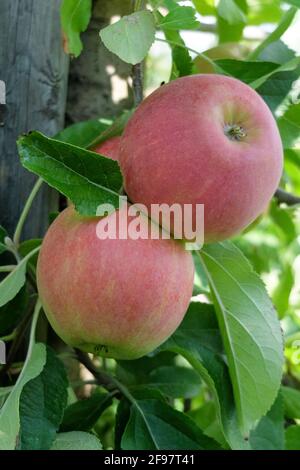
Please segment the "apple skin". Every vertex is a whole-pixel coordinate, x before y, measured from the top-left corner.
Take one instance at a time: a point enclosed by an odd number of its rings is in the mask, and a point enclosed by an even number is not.
[[[67,344],[101,356],[127,360],[139,358],[153,350],[168,338],[180,324],[187,310],[193,289],[194,267],[191,254],[185,250],[183,244],[174,240],[130,239],[110,239],[100,240],[96,234],[97,223],[105,224],[112,215],[102,218],[80,216],[72,207],[68,207],[57,218],[50,227],[43,242],[37,263],[37,285],[42,304],[49,321],[55,331]],[[127,214],[127,207],[117,210],[117,225],[123,224],[123,216]],[[150,219],[144,218],[141,224],[143,233],[150,228]]]
[[[118,161],[119,157],[120,146],[121,138],[120,136],[115,136],[105,141],[94,148],[93,147],[93,151],[104,156],[112,159]]]
[[[196,204],[204,203],[204,239],[206,243],[224,240],[239,233],[265,210],[278,185],[282,171],[283,153],[281,141],[275,120],[267,106],[259,95],[247,85],[233,78],[212,74],[207,75],[194,75],[177,79],[159,88],[141,103],[128,123],[122,138],[119,161],[124,178],[125,189],[132,202],[145,204],[150,211],[151,204],[192,204],[194,214]],[[239,130],[246,134],[242,137],[237,135]]]
[[[248,47],[239,43],[233,42],[227,42],[229,43],[224,43],[217,46],[202,52],[211,59],[215,60],[220,59],[233,59],[240,60],[245,58],[250,51]],[[194,67],[195,73],[203,73],[208,74],[215,73],[214,67],[201,56],[197,56],[194,60]]]

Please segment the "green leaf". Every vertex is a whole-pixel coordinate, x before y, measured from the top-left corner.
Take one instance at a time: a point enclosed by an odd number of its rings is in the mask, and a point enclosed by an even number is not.
[[[108,408],[112,403],[111,394],[95,392],[92,396],[83,400],[80,400],[68,406],[65,411],[64,415],[63,420],[60,427],[60,431],[70,431],[74,430],[83,431],[87,431],[91,429],[96,423],[99,418],[106,408]]]
[[[300,6],[300,0],[285,0],[285,2],[298,8],[299,10]]]
[[[280,0],[266,0],[258,2],[255,0],[250,0],[250,2],[248,1],[249,6],[248,19],[248,25],[260,25],[263,23],[279,23],[282,15],[281,2]]]
[[[199,22],[195,19],[195,12],[194,8],[190,7],[178,6],[177,8],[173,9],[165,16],[161,16],[159,21],[158,26],[164,29],[171,29],[176,31],[180,29],[196,29],[200,26]]]
[[[79,431],[75,431],[73,432],[59,433],[56,435],[56,439],[51,448],[51,450],[81,450],[79,451],[86,450],[102,450],[102,446],[100,442],[97,437],[88,433]]]
[[[269,78],[260,86],[255,89],[260,94],[271,110],[274,113],[277,109],[283,102],[288,95],[291,89],[293,84],[298,78],[298,73],[295,71],[282,71],[274,74]]]
[[[66,36],[67,42],[67,52],[77,57],[79,56],[82,50],[83,46],[80,38],[80,34],[86,30],[90,20],[92,11],[92,0],[63,0],[60,13],[62,28]]]
[[[26,279],[26,267],[27,263],[32,256],[40,249],[38,247],[23,258],[13,271],[8,274],[0,284],[0,307],[6,304],[14,298],[18,293],[21,289],[25,283]]]
[[[172,366],[164,366],[153,370],[149,375],[148,381],[146,385],[151,388],[156,388],[162,392],[165,395],[172,398],[191,398],[199,393],[199,390],[201,385],[201,381],[198,374],[192,369],[186,367]]]
[[[248,449],[248,444],[244,440],[238,428],[238,425],[231,383],[227,366],[223,358],[223,349],[217,322],[214,312],[213,306],[196,302],[192,302],[184,319],[180,326],[168,341],[161,346],[160,350],[173,352],[182,355],[200,375],[209,387],[215,402],[217,418],[225,439],[229,444],[232,449]]]
[[[189,417],[175,410],[165,403],[158,400],[150,399],[148,400],[138,400],[133,403],[131,409],[130,418],[123,435],[122,440],[122,449],[127,450],[183,450],[206,449],[217,449],[218,445],[211,439],[205,436],[202,431],[198,428]]]
[[[300,103],[290,105],[284,113],[278,120],[278,125],[280,132],[284,148],[291,148],[295,147],[300,146]]]
[[[292,425],[287,428],[285,432],[286,450],[300,450],[300,426],[294,425]]]
[[[17,442],[17,436],[19,431],[20,423],[19,407],[20,397],[23,387],[32,379],[38,376],[41,372],[46,362],[46,348],[44,344],[39,343],[33,345],[32,351],[26,360],[21,373],[12,391],[1,409],[0,416],[0,450],[14,450]]]
[[[280,325],[273,306],[268,296],[264,285],[240,250],[229,242],[207,245],[199,254],[201,260],[210,284],[220,328],[228,359],[230,375],[232,381],[235,401],[242,430],[247,434],[254,425],[270,408],[276,397],[279,388],[282,375],[283,357],[283,346]]]
[[[67,403],[67,392],[68,382],[65,370],[62,363],[48,346],[46,352],[46,362],[42,371],[38,376],[30,380],[23,388],[20,398],[20,403],[19,407],[20,413],[20,431],[19,436],[18,449],[23,450],[48,450],[51,446],[55,438],[57,431],[62,420],[65,407]]]
[[[0,308],[0,336],[8,335],[16,326],[25,313],[28,305],[29,296],[26,287],[24,286],[13,299]]]
[[[146,10],[142,11],[136,12],[128,16],[124,16],[120,20],[113,24],[108,26],[100,31],[100,36],[106,48],[115,54],[125,62],[132,64],[136,64],[142,61],[146,56],[155,38],[155,22],[153,14],[149,11]]]
[[[0,225],[0,254],[6,251],[7,249],[7,248],[4,241],[5,239],[8,235],[5,229]]]
[[[153,355],[152,357],[146,356],[136,360],[121,361],[119,359],[117,362],[117,375],[121,382],[127,385],[135,385],[148,383],[147,382],[149,378],[149,374],[155,369],[162,366],[173,366],[175,354],[168,352],[164,352]]]
[[[84,148],[89,148],[91,143],[104,131],[109,128],[112,123],[110,120],[99,119],[90,120],[76,123],[66,128],[57,134],[56,133],[55,139],[60,141]]]
[[[83,215],[95,215],[99,205],[103,203],[111,203],[116,209],[119,204],[118,192],[122,184],[122,178],[118,163],[110,159],[84,149],[52,139],[48,138],[37,132],[33,132],[25,136],[21,137],[18,141],[18,148],[23,166],[29,170],[40,176],[51,186],[58,190],[70,199],[75,205],[76,210]]]
[[[280,39],[281,37],[290,26],[298,9],[294,8],[290,8],[285,14],[276,28],[272,33],[268,35],[266,39],[258,45],[258,47],[249,55],[249,59],[254,60],[258,57],[264,49],[272,43]]]
[[[273,42],[263,49],[257,58],[258,60],[263,61],[271,62],[281,64],[287,63],[295,57],[295,52],[288,47],[283,41],[279,40]]]
[[[281,388],[281,392],[283,399],[284,404],[285,416],[290,419],[300,419],[300,391],[290,387],[286,386],[282,386]]]
[[[216,10],[214,4],[215,4],[215,0],[192,0],[192,2],[199,13],[204,16],[210,16],[215,15]]]
[[[204,405],[196,409],[191,410],[188,414],[203,431],[205,435],[206,435],[214,439],[221,444],[222,448],[226,449],[228,448],[228,444],[224,438],[221,427],[218,421],[216,414],[216,409],[214,401],[206,401]]]
[[[217,24],[219,36],[219,43],[231,42],[235,42],[239,41],[242,37],[244,28],[246,23],[247,3],[245,0],[220,0],[217,9]]]
[[[116,118],[113,123],[104,130],[89,144],[89,148],[93,148],[94,146],[98,145],[107,140],[116,136],[118,136],[122,134],[127,124],[127,123],[134,112],[134,109],[130,109],[132,110],[127,110],[123,111],[121,115]]]
[[[284,432],[283,400],[280,394],[279,394],[276,400],[266,416],[262,418],[256,427],[251,433],[249,439],[251,448],[254,450],[284,450],[285,445]]]
[[[231,59],[219,59],[214,62],[222,68],[223,72],[244,82],[250,84],[256,80],[271,73],[278,68],[278,64],[269,62],[256,62],[242,61]]]
[[[246,17],[244,13],[234,0],[220,0],[217,9],[218,15],[222,18],[230,25],[235,25],[241,23],[246,23]]]
[[[293,271],[291,266],[288,262],[287,264],[282,266],[280,276],[279,283],[273,293],[272,298],[274,304],[279,314],[279,318],[283,318],[287,311],[289,307],[289,300],[294,283],[294,278]]]
[[[292,216],[285,208],[281,208],[276,201],[272,201],[269,213],[276,226],[280,229],[280,233],[277,234],[286,244],[292,243],[296,239],[297,235],[297,230]],[[288,267],[291,269],[291,266]]]

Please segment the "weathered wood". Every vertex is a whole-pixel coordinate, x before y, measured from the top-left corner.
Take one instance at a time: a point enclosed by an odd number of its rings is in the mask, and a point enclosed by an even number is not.
[[[93,12],[90,24],[86,32],[81,35],[84,47],[80,57],[71,61],[70,68],[67,109],[67,121],[71,123],[87,119],[101,117],[113,117],[117,115],[125,108],[130,108],[133,103],[133,98],[131,82],[131,66],[123,62],[116,56],[108,51],[99,37],[99,31],[110,23],[114,16],[122,16],[133,12],[133,0],[95,0],[93,4]]]
[[[63,53],[59,14],[60,0],[0,0],[0,79],[6,83],[6,104],[7,110],[3,125],[0,128],[0,223],[12,234],[22,209],[36,177],[23,169],[19,162],[15,143],[18,136],[33,129],[39,130],[50,136],[54,134],[63,127],[64,122],[67,87],[68,57]],[[48,222],[48,212],[57,206],[57,194],[44,185],[33,206],[24,231],[24,237],[37,237],[43,233]]]

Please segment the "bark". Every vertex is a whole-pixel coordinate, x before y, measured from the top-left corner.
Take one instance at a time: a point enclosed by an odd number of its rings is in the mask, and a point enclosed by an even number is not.
[[[4,81],[6,86],[6,109],[3,103],[1,107],[0,146],[0,223],[12,234],[24,204],[36,177],[21,167],[16,147],[16,140],[20,134],[36,129],[51,136],[63,127],[64,123],[67,87],[68,64],[69,60],[63,50],[59,14],[60,0],[0,0],[0,80]],[[57,207],[58,195],[45,184],[34,202],[23,233],[26,238],[41,236],[48,224],[48,212]]]
[[[121,16],[132,13],[132,0],[96,0],[93,4],[93,12],[90,24],[86,32],[82,34],[84,48],[80,57],[71,61],[70,68],[67,109],[67,121],[71,123],[93,118],[104,117],[115,117],[125,108],[131,107],[133,103],[131,84],[131,66],[123,62],[116,56],[112,54],[106,49],[99,36],[99,31],[106,26],[117,16]]]

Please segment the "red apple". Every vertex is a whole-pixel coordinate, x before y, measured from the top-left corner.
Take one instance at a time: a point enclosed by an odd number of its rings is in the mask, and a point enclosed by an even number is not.
[[[107,217],[82,217],[71,206],[62,212],[50,227],[43,242],[37,265],[37,281],[39,294],[45,311],[51,325],[56,332],[66,343],[88,352],[119,359],[134,359],[150,352],[167,339],[179,325],[187,309],[192,292],[194,269],[191,253],[185,251],[182,244],[171,239],[99,239],[97,235],[99,227],[105,231],[105,226],[115,214],[118,226],[127,233],[124,218],[127,214],[126,207]],[[144,234],[151,228],[149,219],[144,217],[140,225]]]
[[[111,159],[118,161],[119,157],[119,152],[121,137],[119,136],[115,136],[105,141],[94,148],[93,151]]]
[[[145,204],[150,211],[152,204],[191,204],[195,215],[196,204],[204,204],[205,217],[204,236],[206,242],[223,240],[239,233],[264,211],[279,182],[282,171],[283,155],[281,140],[275,121],[268,107],[259,95],[251,88],[238,80],[220,75],[194,75],[177,79],[161,87],[143,101],[130,120],[123,135],[120,150],[120,164],[124,178],[125,189],[132,202]]]

